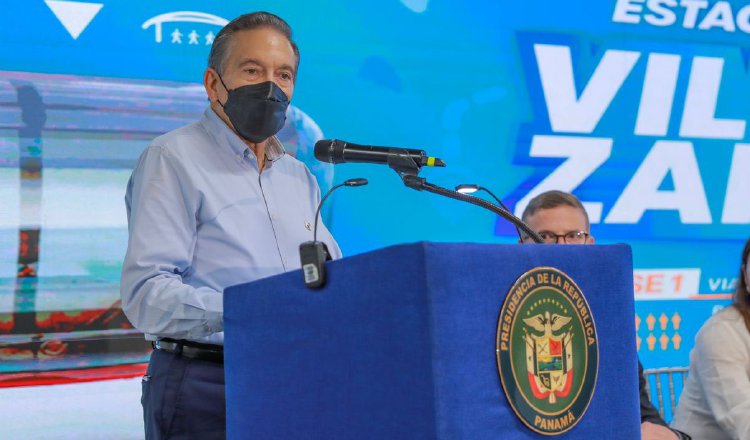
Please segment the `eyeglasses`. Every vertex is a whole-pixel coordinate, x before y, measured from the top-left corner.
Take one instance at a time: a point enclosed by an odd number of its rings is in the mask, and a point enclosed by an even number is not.
[[[585,244],[590,234],[583,231],[571,231],[564,234],[558,234],[548,231],[540,231],[539,234],[545,244],[558,244],[561,238],[563,243],[568,244]],[[525,237],[524,242],[530,242],[532,241],[530,237]]]

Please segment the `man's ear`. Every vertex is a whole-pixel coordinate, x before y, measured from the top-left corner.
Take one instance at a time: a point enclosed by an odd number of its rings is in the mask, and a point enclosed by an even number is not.
[[[213,103],[213,102],[217,101],[219,95],[218,90],[219,87],[222,87],[219,79],[218,74],[213,68],[209,67],[204,71],[204,87],[209,100]]]
[[[592,235],[588,235],[587,240],[587,244],[594,244],[595,240],[595,237]]]

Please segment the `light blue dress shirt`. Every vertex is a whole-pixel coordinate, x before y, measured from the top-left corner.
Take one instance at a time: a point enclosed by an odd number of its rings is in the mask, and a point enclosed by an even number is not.
[[[150,340],[166,337],[223,345],[223,288],[300,268],[299,244],[313,239],[314,219],[321,193],[314,177],[303,163],[284,153],[283,147],[275,137],[267,140],[265,168],[260,173],[255,155],[242,141],[209,107],[199,121],[154,139],[141,156],[128,183],[125,199],[128,217],[129,237],[128,248],[123,265],[121,284],[122,308],[132,324]],[[326,243],[333,258],[341,258],[341,250],[325,226],[318,226],[318,239]]]

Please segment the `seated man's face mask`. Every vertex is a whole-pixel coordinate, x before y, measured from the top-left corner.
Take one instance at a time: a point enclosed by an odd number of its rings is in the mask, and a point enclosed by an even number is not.
[[[217,100],[237,132],[241,137],[253,143],[261,142],[276,134],[283,128],[286,118],[286,110],[289,104],[289,99],[282,89],[272,81],[268,81],[260,83],[241,86],[231,90],[226,87],[220,75],[220,81],[228,93],[228,98],[224,104]]]

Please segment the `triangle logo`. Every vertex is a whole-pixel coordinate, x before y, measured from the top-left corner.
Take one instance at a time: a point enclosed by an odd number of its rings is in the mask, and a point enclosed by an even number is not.
[[[73,39],[77,39],[103,7],[102,3],[87,3],[74,1],[54,0],[45,0],[45,2],[68,32]]]

